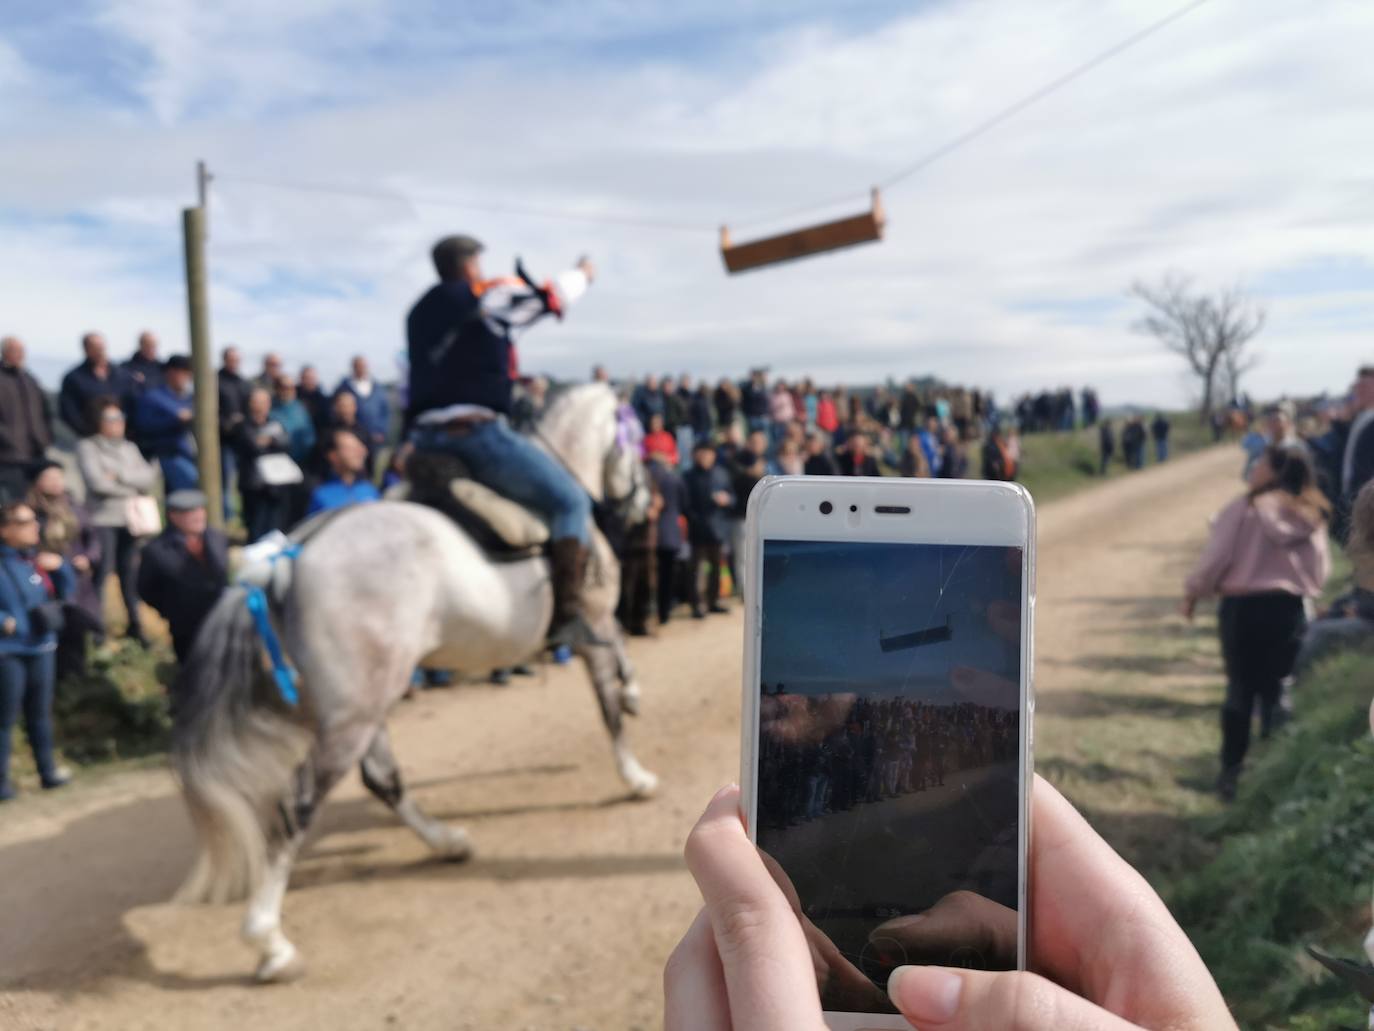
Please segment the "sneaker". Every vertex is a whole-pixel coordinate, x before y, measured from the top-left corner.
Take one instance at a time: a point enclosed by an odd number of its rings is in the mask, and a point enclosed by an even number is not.
[[[491,671],[489,678],[489,682],[494,685],[499,686],[507,686],[511,681],[511,670],[504,668]]]
[[[528,664],[521,663],[511,667],[511,673],[518,676],[530,677],[534,677],[538,675],[536,669]]]
[[[64,766],[60,766],[53,770],[49,776],[42,779],[42,786],[44,790],[52,790],[60,788],[68,784],[72,778],[72,774],[69,768]]]
[[[711,614],[726,614],[730,611],[728,607],[717,604],[709,607],[708,612]]]

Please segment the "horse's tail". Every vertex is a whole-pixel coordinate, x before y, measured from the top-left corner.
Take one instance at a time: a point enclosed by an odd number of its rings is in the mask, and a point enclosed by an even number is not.
[[[173,763],[200,843],[200,857],[177,897],[189,901],[221,901],[246,895],[260,883],[266,859],[265,827],[289,788],[291,776],[303,757],[308,735],[293,711],[282,701],[264,659],[264,649],[247,602],[247,589],[236,585],[225,592],[200,628],[192,652],[175,687],[175,712],[172,747]]]

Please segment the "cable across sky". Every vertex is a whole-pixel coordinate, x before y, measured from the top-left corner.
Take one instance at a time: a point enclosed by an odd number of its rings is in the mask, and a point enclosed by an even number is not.
[[[443,196],[409,195],[381,189],[291,180],[216,171],[214,179],[291,191],[367,199],[415,205],[443,206],[494,213],[674,232],[717,233],[720,225],[693,222],[623,211],[581,211],[524,204]],[[1011,120],[1021,113],[1212,1],[1193,0],[1124,38],[1080,64],[1025,95],[878,182],[880,189],[890,189]],[[870,192],[866,189],[757,214],[729,223],[735,227],[749,227],[855,201],[868,202]]]

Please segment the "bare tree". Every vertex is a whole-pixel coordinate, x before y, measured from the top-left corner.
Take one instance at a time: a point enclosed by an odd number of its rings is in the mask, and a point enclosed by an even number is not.
[[[1172,273],[1165,276],[1157,286],[1138,281],[1131,288],[1131,294],[1145,302],[1149,310],[1132,328],[1156,338],[1167,348],[1185,359],[1201,385],[1201,413],[1205,417],[1211,412],[1221,387],[1235,397],[1242,376],[1254,366],[1257,357],[1245,349],[1264,325],[1266,312],[1237,288],[1226,289],[1213,297],[1195,290],[1189,278]]]

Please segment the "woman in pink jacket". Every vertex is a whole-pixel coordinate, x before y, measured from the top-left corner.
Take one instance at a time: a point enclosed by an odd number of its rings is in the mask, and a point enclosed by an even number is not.
[[[1305,599],[1319,596],[1330,569],[1327,532],[1329,505],[1317,487],[1313,467],[1305,452],[1291,447],[1269,447],[1250,471],[1248,492],[1227,505],[1214,520],[1210,540],[1187,582],[1183,611],[1190,620],[1200,597],[1221,596],[1217,620],[1228,685],[1221,713],[1222,747],[1218,791],[1225,802],[1232,800],[1249,741],[1253,712],[1258,700],[1263,734],[1269,733],[1284,680],[1291,673],[1306,624]]]

